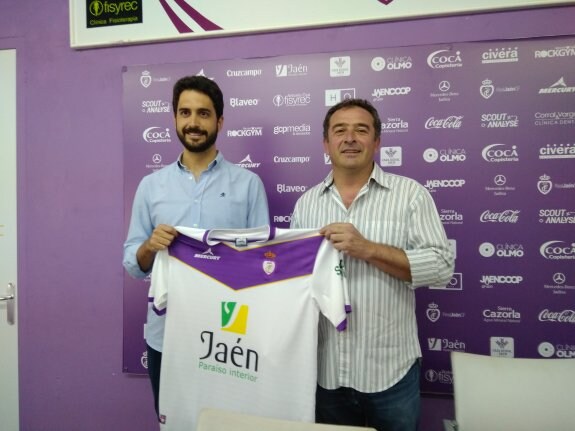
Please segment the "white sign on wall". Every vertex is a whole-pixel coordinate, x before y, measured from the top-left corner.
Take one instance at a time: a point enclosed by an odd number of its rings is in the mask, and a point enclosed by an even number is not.
[[[130,44],[227,35],[244,33],[277,31],[286,29],[336,26],[429,16],[436,16],[570,4],[575,2],[564,0],[446,0],[438,2],[415,0],[332,0],[324,3],[305,0],[276,1],[262,0],[142,0],[69,0],[70,18],[70,43],[72,48],[84,48],[109,45]]]

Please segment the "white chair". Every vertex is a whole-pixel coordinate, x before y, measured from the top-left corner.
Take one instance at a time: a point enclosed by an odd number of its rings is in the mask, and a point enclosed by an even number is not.
[[[573,400],[573,392],[575,388],[575,359],[533,359],[493,357],[460,352],[451,352],[451,358],[457,431],[575,431],[575,404]]]
[[[344,426],[320,424],[292,421],[268,418],[240,413],[224,410],[223,409],[201,409],[197,424],[196,431],[370,431],[368,430],[376,431],[372,428],[368,428],[349,426]]]

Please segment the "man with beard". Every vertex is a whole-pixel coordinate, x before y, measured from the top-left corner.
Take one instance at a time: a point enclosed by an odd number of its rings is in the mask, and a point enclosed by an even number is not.
[[[225,160],[216,147],[217,136],[223,125],[223,95],[218,85],[210,79],[199,76],[182,77],[174,86],[172,103],[177,134],[183,146],[183,151],[177,161],[143,178],[135,194],[129,231],[124,247],[123,265],[130,275],[137,278],[145,278],[151,271],[156,253],[168,247],[178,234],[173,226],[184,226],[204,229],[225,228],[249,228],[269,224],[268,204],[263,183],[257,175]],[[145,335],[147,347],[148,372],[151,380],[156,410],[158,415],[160,373],[165,316],[157,316],[149,303]]]

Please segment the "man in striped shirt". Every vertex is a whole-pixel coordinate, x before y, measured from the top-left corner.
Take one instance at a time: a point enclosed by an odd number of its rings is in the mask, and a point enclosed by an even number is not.
[[[380,144],[381,122],[377,111],[367,100],[349,99],[334,106],[327,112],[323,126],[323,141],[325,152],[331,157],[332,170],[324,181],[309,190],[297,201],[292,217],[291,228],[318,228],[345,256],[344,264],[350,291],[352,311],[346,332],[338,333],[323,318],[319,322],[318,380],[316,414],[316,422],[361,426],[368,425],[382,431],[415,431],[418,425],[420,408],[419,383],[421,349],[418,342],[414,289],[421,286],[446,284],[453,274],[454,259],[434,203],[428,191],[414,180],[385,172],[373,161]]]

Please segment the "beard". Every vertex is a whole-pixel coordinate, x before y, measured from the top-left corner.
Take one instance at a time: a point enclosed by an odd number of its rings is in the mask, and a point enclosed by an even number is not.
[[[189,151],[193,153],[201,153],[206,151],[214,145],[217,139],[218,134],[217,130],[211,134],[205,131],[198,128],[186,128],[182,132],[178,130],[177,133],[179,139],[183,146]],[[195,133],[202,133],[205,137],[205,142],[198,144],[191,144],[186,141],[185,134],[190,132]]]

